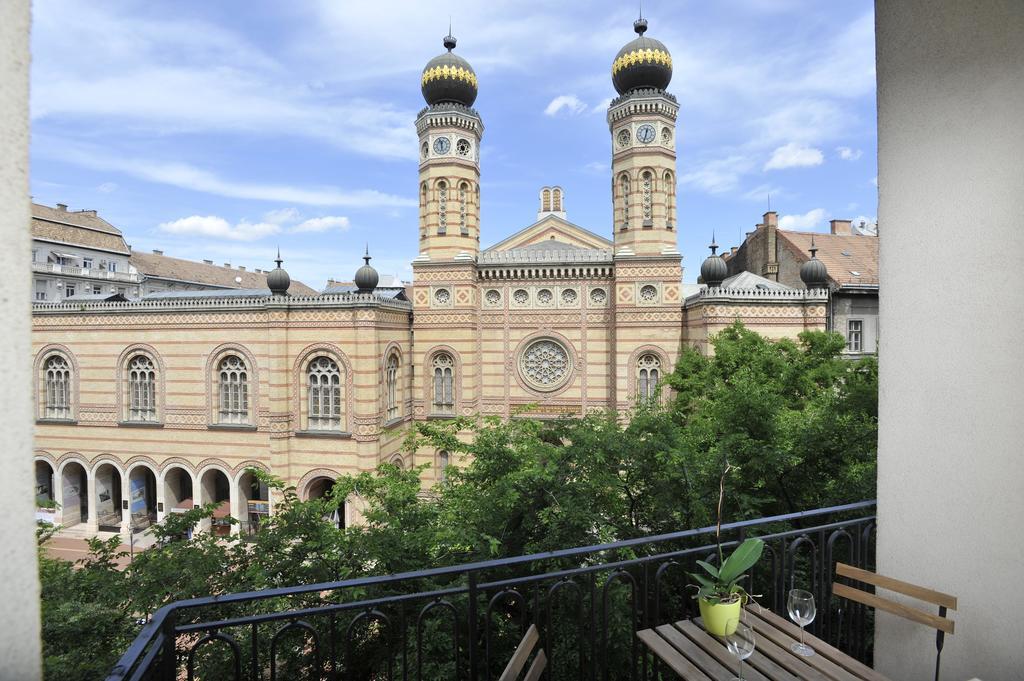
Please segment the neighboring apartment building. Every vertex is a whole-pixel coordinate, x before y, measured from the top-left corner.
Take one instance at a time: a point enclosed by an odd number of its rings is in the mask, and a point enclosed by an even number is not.
[[[827,328],[843,334],[847,340],[847,354],[854,356],[877,353],[879,331],[878,318],[879,267],[878,260],[878,233],[863,226],[855,226],[848,220],[831,220],[829,234],[783,230],[778,227],[778,218],[776,212],[767,212],[741,245],[724,254],[730,276],[747,271],[794,289],[804,287],[800,272],[802,266],[811,259],[811,248],[816,251],[818,260],[827,268],[828,291]]]

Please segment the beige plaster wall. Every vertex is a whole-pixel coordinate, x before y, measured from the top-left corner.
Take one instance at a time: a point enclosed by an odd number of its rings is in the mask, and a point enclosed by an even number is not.
[[[1024,458],[1021,445],[1021,416],[1024,411],[1024,317],[1021,300],[1024,272],[1018,265],[1024,253],[1021,218],[1024,213],[1024,50],[1024,4],[1017,0],[878,0],[876,7],[879,132],[879,218],[886,231],[881,243],[881,311],[880,387],[878,571],[958,596],[955,636],[947,637],[942,676],[946,679],[1018,680],[1024,668],[1024,590],[1020,587],[1024,554]],[[933,678],[934,634],[922,626],[880,615],[875,638],[875,661],[880,671],[893,679],[913,681]],[[926,282],[940,280],[951,268],[960,273],[955,282],[926,294]]]
[[[0,634],[0,673],[3,678],[31,680],[40,678],[40,650],[39,590],[34,532],[34,476],[32,468],[32,424],[30,403],[26,398],[30,388],[30,366],[25,360],[29,353],[30,323],[30,221],[28,173],[29,125],[28,105],[30,0],[5,0],[0,6],[0,150],[0,202],[5,208],[0,215],[0,236],[12,256],[8,259],[9,279],[0,294],[0,317],[4,319],[5,339],[0,345],[0,360],[4,377],[0,384],[0,432],[4,445],[0,450],[0,462],[8,489],[0,498],[0,600],[8,617],[17,621],[17,625],[5,626]]]

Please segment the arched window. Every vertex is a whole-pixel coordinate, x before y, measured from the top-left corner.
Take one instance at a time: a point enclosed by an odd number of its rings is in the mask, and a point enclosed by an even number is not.
[[[147,355],[134,355],[127,364],[127,382],[128,402],[127,421],[152,422],[157,420],[156,391],[156,371],[152,360]]]
[[[641,177],[642,181],[642,211],[643,227],[651,227],[653,223],[653,177],[651,171],[644,171]]]
[[[392,460],[391,463],[396,466],[400,470],[404,470],[404,461],[400,455],[396,455]]]
[[[629,229],[630,191],[630,183],[629,176],[624,173],[619,177],[620,189],[622,197],[622,205],[623,209],[622,216],[622,229]]]
[[[637,366],[637,399],[643,401],[651,400],[655,396],[658,383],[660,376],[660,361],[657,356],[650,354],[645,354],[638,359]]]
[[[46,360],[44,367],[44,383],[45,387],[44,414],[46,418],[63,419],[70,419],[72,414],[71,405],[71,382],[72,378],[71,367],[67,359],[60,355],[54,355]]]
[[[463,236],[468,236],[469,234],[467,219],[467,205],[469,190],[468,184],[464,182],[459,185],[459,199],[460,221],[460,234]]]
[[[547,212],[551,211],[551,191],[545,187],[542,192],[542,212]]]
[[[555,188],[552,193],[552,210],[556,212],[560,212],[564,210],[562,206],[562,192],[561,188]]]
[[[398,383],[398,368],[399,366],[397,354],[392,353],[387,359],[385,371],[386,403],[386,419],[389,421],[398,417],[400,412],[399,404],[400,398]]]
[[[438,182],[438,214],[439,218],[438,231],[438,235],[445,235],[447,230],[447,210],[448,190],[447,183],[443,180]]]
[[[341,372],[336,362],[327,356],[319,356],[310,362],[307,369],[308,383],[308,429],[313,430],[342,430],[342,409]]]
[[[436,414],[454,414],[454,361],[451,355],[447,353],[439,353],[434,356],[432,364],[433,372],[433,389],[432,412]]]
[[[249,422],[248,370],[244,360],[235,355],[228,355],[221,360],[218,366],[219,404],[219,422],[231,424],[245,424]]]
[[[675,195],[676,189],[674,179],[671,172],[665,172],[664,179],[667,200],[666,213],[666,229],[673,230],[675,214]]]
[[[450,464],[450,456],[448,451],[442,450],[438,455],[439,480],[443,481],[447,478],[446,470]]]
[[[420,232],[422,238],[426,236],[427,199],[427,184],[425,182],[421,184],[419,212]]]

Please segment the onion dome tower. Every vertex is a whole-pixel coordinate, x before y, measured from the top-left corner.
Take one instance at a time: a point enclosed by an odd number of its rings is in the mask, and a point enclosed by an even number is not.
[[[672,77],[672,58],[664,43],[645,36],[649,23],[642,17],[633,23],[638,35],[619,50],[611,66],[612,83],[619,96],[610,103],[607,116],[612,145],[613,224],[616,255],[624,257],[679,256],[676,231],[676,121],[679,107],[676,98],[666,91]]]
[[[419,181],[419,255],[414,262],[474,261],[479,250],[479,152],[483,126],[480,116],[472,107],[477,97],[477,77],[468,61],[454,52],[456,41],[450,30],[443,43],[447,51],[429,61],[422,72],[421,91],[427,105],[419,114],[416,121],[420,154]]]
[[[429,61],[423,71],[421,81],[421,91],[427,104],[433,105],[445,102],[457,103],[471,108],[477,96],[477,81],[476,74],[467,60],[453,52],[457,40],[450,34],[443,39],[443,44],[447,51]]]
[[[811,246],[809,250],[812,258],[804,263],[800,269],[800,276],[805,285],[808,290],[828,288],[828,276],[827,269],[824,263],[816,258],[817,249],[812,235]]]
[[[369,264],[372,257],[368,253],[368,245],[364,257],[364,264],[355,272],[354,281],[359,293],[372,293],[375,289],[379,281],[378,271]]]
[[[666,90],[672,78],[672,60],[668,49],[660,41],[643,36],[648,27],[647,21],[641,17],[633,25],[638,37],[625,45],[617,54],[612,67],[613,86],[620,95],[638,89],[647,89]]]
[[[286,295],[291,282],[289,274],[281,267],[283,261],[280,255],[280,250],[278,249],[277,257],[275,261],[278,266],[267,275],[267,285],[273,296],[282,296]]]
[[[728,274],[728,267],[722,257],[716,253],[718,247],[713,236],[712,242],[709,247],[711,251],[711,255],[706,258],[701,267],[701,277],[705,284],[710,288],[719,288]]]

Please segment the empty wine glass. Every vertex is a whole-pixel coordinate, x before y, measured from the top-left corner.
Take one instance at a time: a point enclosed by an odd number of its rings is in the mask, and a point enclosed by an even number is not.
[[[804,627],[814,620],[816,611],[813,595],[809,592],[798,589],[792,589],[788,594],[787,607],[790,618],[801,627],[801,639],[799,643],[793,643],[790,648],[800,656],[811,656],[815,654],[814,650],[804,643]]]
[[[725,637],[727,647],[730,652],[738,658],[739,662],[738,675],[731,681],[743,681],[742,666],[743,660],[751,656],[755,649],[756,642],[753,628],[745,624],[738,620],[730,620],[726,628],[727,632],[735,623],[735,631]]]

